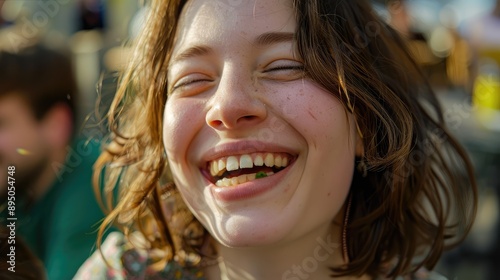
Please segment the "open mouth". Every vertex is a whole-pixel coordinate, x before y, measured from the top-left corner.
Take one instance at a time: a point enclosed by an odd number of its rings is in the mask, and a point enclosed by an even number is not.
[[[251,154],[246,154],[230,156],[221,158],[207,162],[207,169],[210,175],[209,180],[218,187],[231,187],[251,181],[270,176],[279,172],[287,167],[294,159],[294,157],[286,153],[253,153]]]

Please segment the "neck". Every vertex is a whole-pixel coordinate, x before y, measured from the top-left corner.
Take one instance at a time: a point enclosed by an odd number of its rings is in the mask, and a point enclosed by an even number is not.
[[[270,246],[264,246],[256,248],[231,248],[218,244],[218,251],[222,260],[219,266],[218,273],[209,274],[209,276],[219,274],[221,280],[245,279],[246,280],[257,279],[261,280],[274,279],[332,279],[330,267],[344,264],[341,242],[341,227],[333,225],[326,225],[302,236],[291,242]],[[209,279],[219,279],[219,277],[209,277]]]

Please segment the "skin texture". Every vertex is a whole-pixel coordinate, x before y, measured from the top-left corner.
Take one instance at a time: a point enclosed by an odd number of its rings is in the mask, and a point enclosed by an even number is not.
[[[237,279],[281,279],[281,274],[294,263],[300,263],[317,245],[316,238],[325,238],[340,242],[340,227],[331,225],[333,220],[340,223],[354,168],[354,157],[362,151],[354,120],[334,95],[324,90],[303,75],[301,59],[296,54],[293,38],[271,43],[259,43],[255,39],[266,32],[294,35],[295,21],[290,1],[245,1],[227,11],[210,2],[195,0],[189,2],[183,11],[168,72],[169,95],[164,114],[164,143],[174,180],[191,210],[219,244],[219,250],[225,262],[227,277],[245,277]],[[219,200],[214,194],[215,186],[204,177],[201,170],[205,168],[207,160],[219,156],[239,155],[245,152],[284,152],[293,156],[294,162],[278,174],[251,182],[251,184],[272,184],[273,188],[254,197],[228,201]],[[336,250],[317,272],[327,278],[326,266],[341,260],[340,250]],[[194,47],[199,50],[186,55],[186,50]],[[277,265],[270,267],[265,262],[271,261]],[[278,180],[272,179],[282,173]],[[214,150],[221,153],[213,155]]]

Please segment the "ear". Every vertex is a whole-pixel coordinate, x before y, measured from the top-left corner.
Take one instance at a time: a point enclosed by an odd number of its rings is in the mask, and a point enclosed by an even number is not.
[[[61,103],[53,106],[45,115],[41,121],[42,125],[43,133],[47,142],[51,145],[50,146],[56,149],[64,148],[70,143],[72,136],[72,131],[73,127],[71,109],[66,105]]]

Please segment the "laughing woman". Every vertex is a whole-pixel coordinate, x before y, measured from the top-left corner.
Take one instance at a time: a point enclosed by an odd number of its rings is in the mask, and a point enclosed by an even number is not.
[[[471,227],[476,207],[476,188],[470,163],[464,151],[446,129],[439,106],[431,90],[395,31],[378,18],[367,1],[281,0],[183,1],[152,0],[146,22],[127,72],[123,76],[109,115],[112,134],[96,166],[95,183],[105,182],[105,192],[98,195],[109,212],[101,230],[113,224],[121,227],[124,235],[112,234],[100,247],[108,265],[99,270],[100,255],[95,255],[81,268],[77,278],[106,276],[112,279],[289,279],[380,279],[410,276],[433,279],[431,271],[444,251],[462,241]]]

